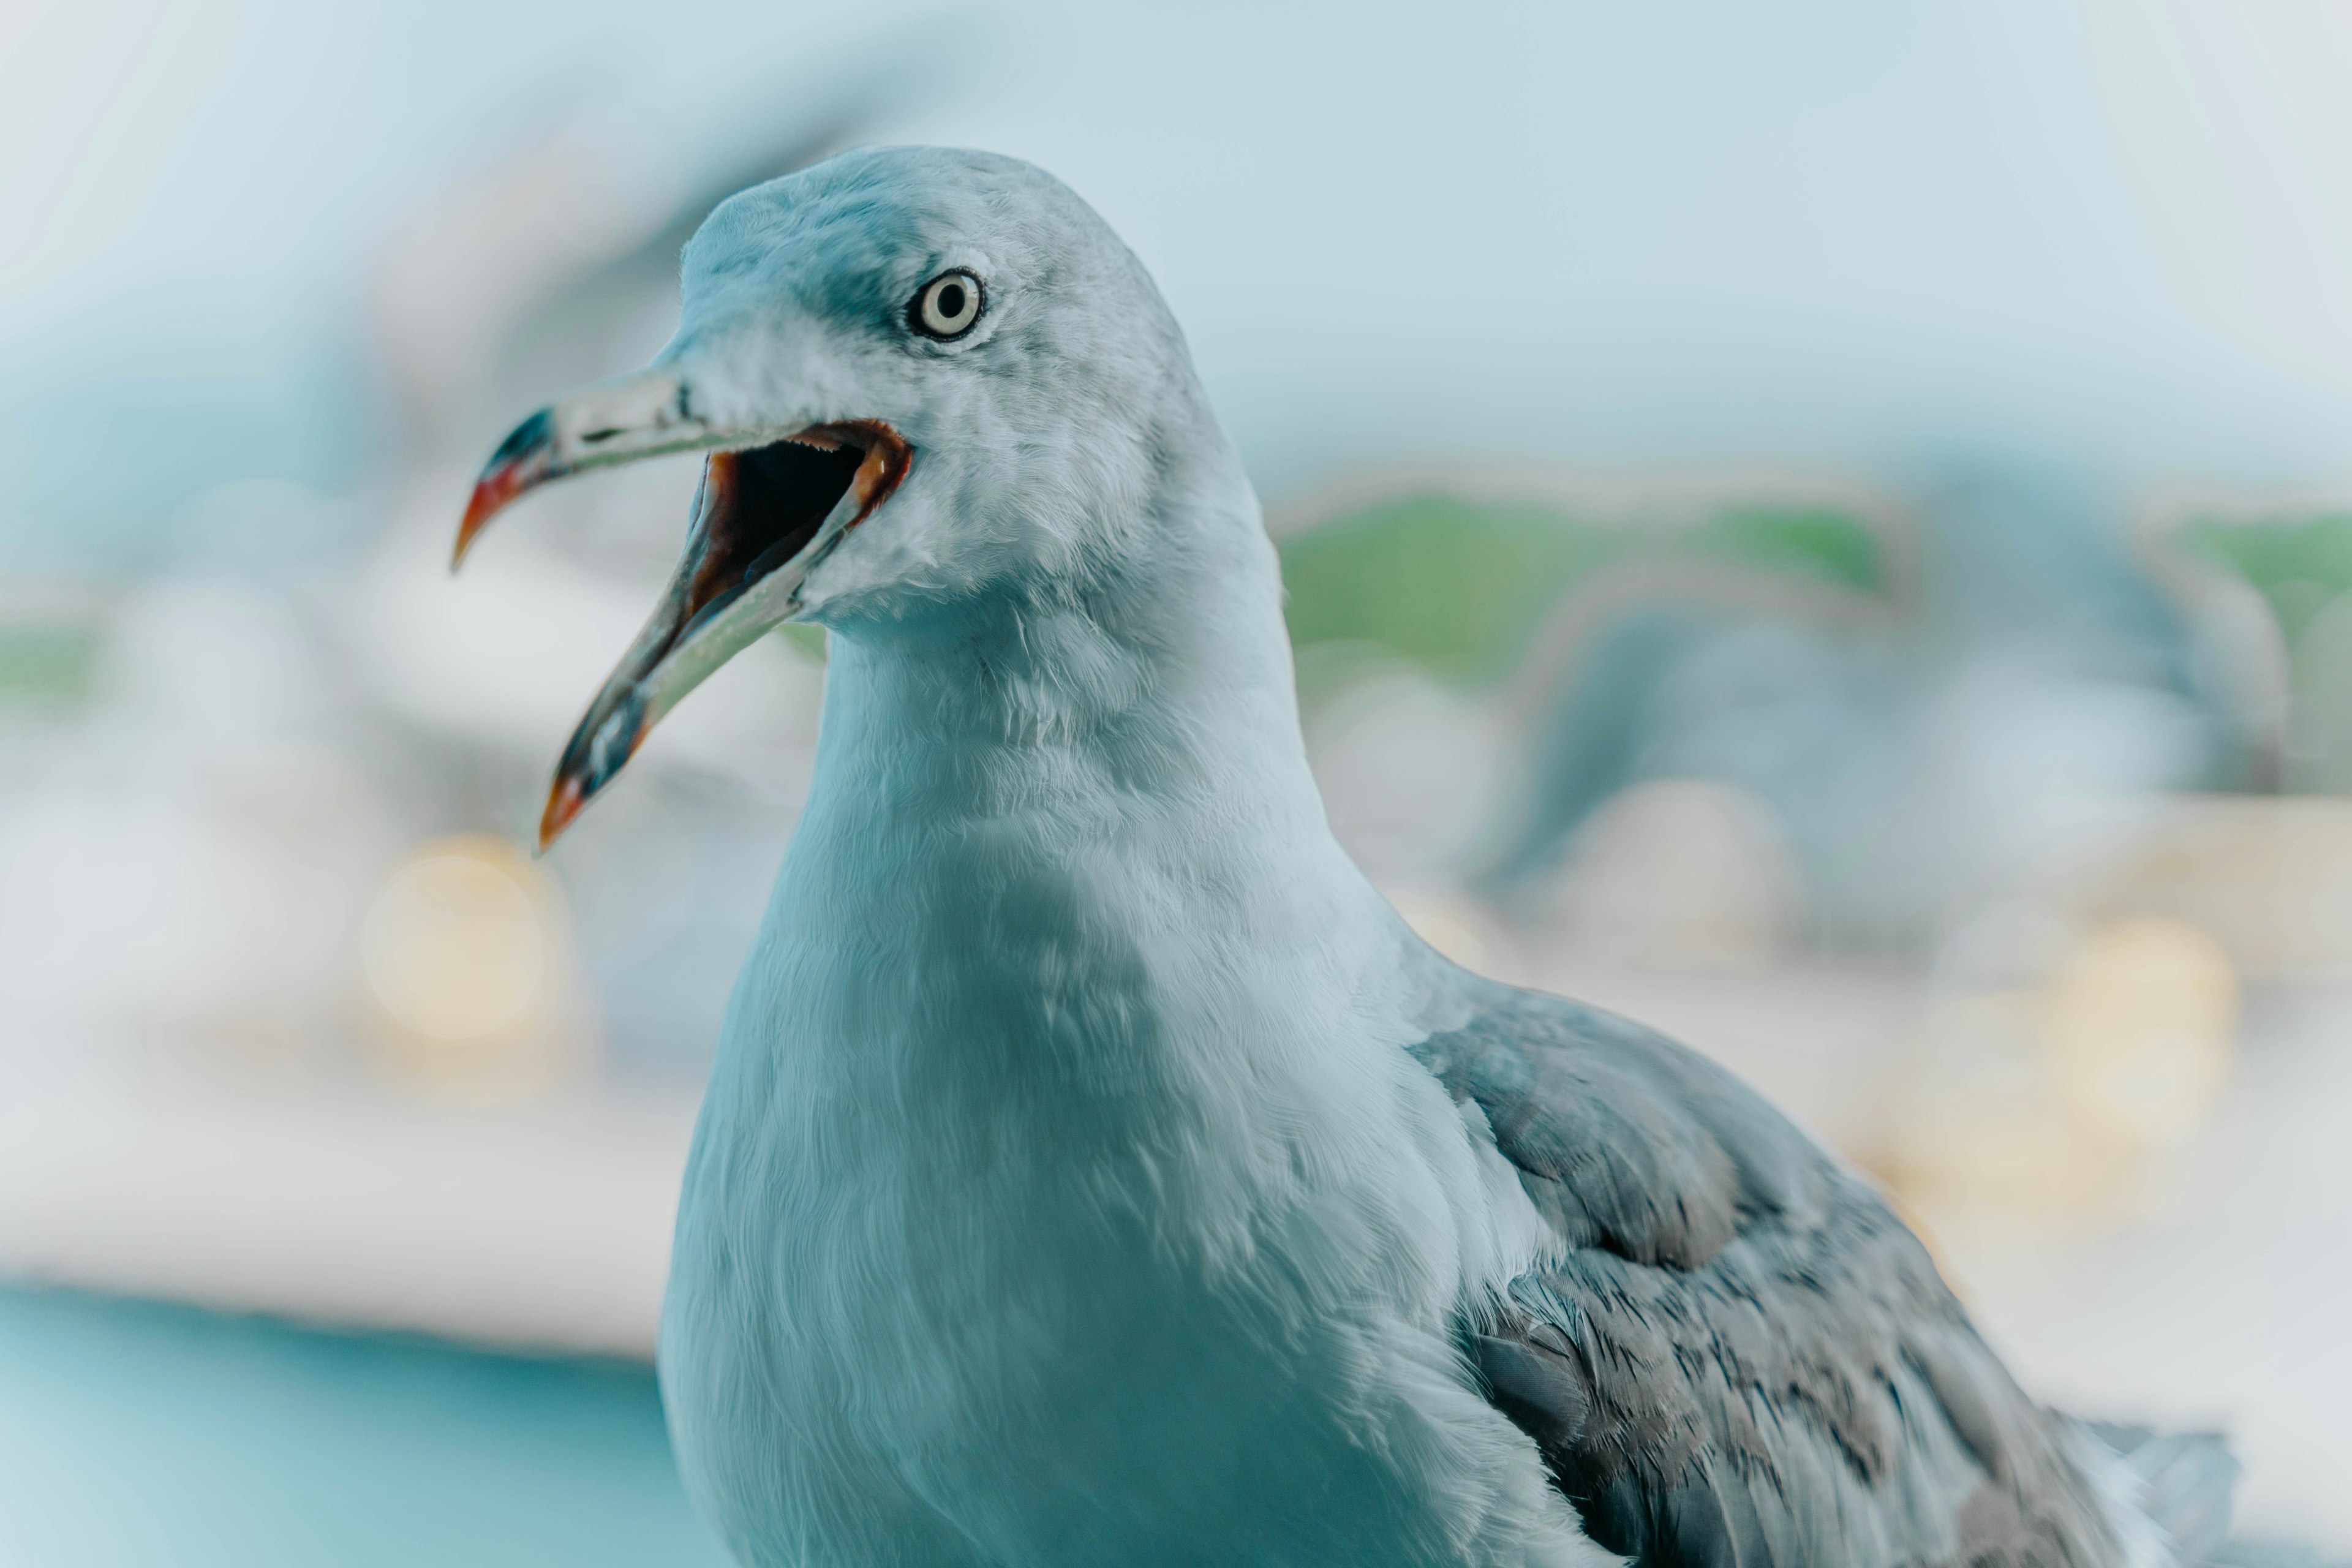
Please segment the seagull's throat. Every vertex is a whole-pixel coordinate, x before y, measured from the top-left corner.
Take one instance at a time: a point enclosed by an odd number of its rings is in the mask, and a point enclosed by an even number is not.
[[[697,521],[700,546],[687,583],[686,620],[677,634],[684,637],[700,617],[712,613],[807,549],[854,480],[866,456],[860,448],[843,445],[823,447],[800,439],[787,439],[742,451],[718,453],[709,459]]]
[[[1320,804],[1304,758],[1273,552],[1252,521],[1230,551],[1193,546],[1181,559],[1045,591],[977,595],[923,616],[837,626],[831,647],[824,736],[812,801],[834,794],[906,806],[904,819],[868,829],[927,841],[942,820],[1004,821],[1034,811],[1079,820],[1199,807],[1223,820],[1283,821],[1286,831],[1320,834]]]
[[[709,458],[680,584],[685,598],[673,640],[682,642],[739,596],[790,566],[795,581],[804,578],[822,552],[869,517],[896,489],[909,467],[910,449],[893,429],[877,420],[811,426],[782,440],[750,448],[715,453]]]

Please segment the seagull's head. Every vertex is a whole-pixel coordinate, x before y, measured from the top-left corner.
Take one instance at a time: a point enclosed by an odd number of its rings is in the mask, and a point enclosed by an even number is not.
[[[680,563],[659,606],[584,716],[561,762],[540,831],[544,847],[623,765],[662,715],[719,665],[781,622],[805,620],[841,628],[905,623],[1000,595],[1049,592],[1106,572],[1139,529],[1174,448],[1213,434],[1179,330],[1141,266],[1091,209],[1051,176],[1018,160],[969,152],[911,148],[855,152],[737,195],[715,210],[684,250],[680,328],[649,368],[555,403],[524,421],[496,451],[475,489],[456,544],[461,560],[491,516],[539,485],[591,469],[685,450],[709,453]]]

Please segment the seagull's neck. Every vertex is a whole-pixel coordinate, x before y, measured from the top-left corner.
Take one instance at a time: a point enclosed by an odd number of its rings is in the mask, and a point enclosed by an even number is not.
[[[1066,837],[1041,848],[1097,857],[1118,837],[1194,823],[1231,847],[1328,845],[1328,833],[1301,741],[1276,558],[1245,489],[1235,483],[1223,500],[1162,508],[1126,534],[1150,555],[1103,564],[1078,584],[1026,584],[913,620],[837,635],[808,831],[824,833],[851,819],[901,844],[923,843],[950,823],[1051,825]]]
[[[1199,1057],[1284,1029],[1237,1013],[1301,1001],[1328,980],[1327,1014],[1360,982],[1338,972],[1388,941],[1394,919],[1332,840],[1301,742],[1275,553],[1244,489],[1242,503],[1136,531],[1164,541],[1165,558],[1094,574],[1086,590],[1012,594],[925,618],[835,637],[815,780],[744,991],[730,1047],[838,1054],[864,1081],[931,1081],[991,1070],[1094,1082],[1105,1069],[1161,1079],[1167,1055]],[[762,963],[795,966],[797,979],[763,981]],[[1286,976],[1287,990],[1257,984],[1256,965]],[[1001,1038],[1003,1058],[972,1041]]]
[[[1217,579],[1114,581],[1082,595],[1051,594],[984,605],[866,641],[841,637],[827,688],[827,754],[820,764],[819,790],[894,786],[910,811],[977,818],[1117,796],[1152,812],[1196,806],[1216,815],[1276,815],[1294,831],[1321,831],[1321,814],[1306,764],[1270,549],[1265,563],[1230,559]]]

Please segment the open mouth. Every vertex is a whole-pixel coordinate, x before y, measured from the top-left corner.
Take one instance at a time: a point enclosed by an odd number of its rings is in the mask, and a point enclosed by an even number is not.
[[[686,552],[667,596],[578,726],[561,761],[541,826],[541,845],[549,844],[637,750],[656,721],[692,687],[766,628],[799,612],[801,585],[828,553],[891,495],[908,471],[912,450],[898,433],[881,421],[857,420],[811,426],[764,446],[713,452],[708,459]]]
[[[887,498],[903,478],[909,459],[906,442],[879,421],[854,421],[810,427],[766,446],[712,454],[707,464],[694,524],[700,551],[685,584],[686,596],[667,646],[655,651],[657,658],[693,637],[748,591],[785,565],[798,563],[801,577]],[[844,497],[855,493],[856,510],[819,542]]]
[[[714,427],[692,414],[687,387],[673,373],[658,369],[598,387],[531,416],[499,447],[478,482],[458,532],[453,560],[460,560],[489,519],[524,493],[575,473],[672,452],[709,451],[683,556],[659,605],[586,712],[564,751],[540,827],[543,848],[634,754],[660,718],[709,674],[774,626],[800,615],[806,580],[833,550],[895,492],[911,468],[912,447],[888,424],[873,418],[822,423],[753,446],[734,443],[767,433]]]
[[[907,442],[881,421],[860,420],[811,426],[763,446],[714,452],[708,458],[684,558],[662,603],[582,721],[562,756],[541,826],[541,845],[550,843],[636,752],[654,725],[693,686],[768,627],[799,612],[801,587],[824,558],[891,495],[908,472],[912,454]]]

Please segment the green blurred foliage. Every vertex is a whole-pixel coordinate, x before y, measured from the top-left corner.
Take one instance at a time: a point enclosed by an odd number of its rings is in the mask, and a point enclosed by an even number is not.
[[[2292,683],[2283,784],[2293,792],[2352,790],[2352,512],[2324,511],[2244,519],[2197,518],[2182,528],[2180,541],[2191,552],[2247,582],[2268,604],[2288,653]]]
[[[819,664],[825,662],[827,656],[826,634],[824,627],[808,624],[786,623],[774,627],[774,635],[793,647],[795,651]]]
[[[90,693],[100,647],[100,634],[95,626],[34,625],[0,627],[0,696],[72,702],[86,699]]]
[[[1859,518],[1826,508],[1760,505],[1727,507],[1701,521],[1680,542],[1680,547],[1698,556],[1717,558],[1757,569],[1811,578],[1828,585],[1861,594],[1882,595],[1894,591],[1893,573],[1881,534]]]
[[[2189,523],[2182,536],[2190,548],[2246,580],[2268,601],[2289,644],[2296,641],[2320,609],[2352,586],[2352,513],[2326,513],[2241,521],[2201,519]]]
[[[1630,542],[1622,531],[1595,527],[1541,506],[1482,504],[1442,495],[1385,500],[1283,541],[1282,556],[1291,639],[1297,646],[1339,641],[1379,644],[1453,680],[1484,681],[1507,675],[1531,635],[1569,588],[1624,553]]]
[[[1733,502],[1673,524],[1598,521],[1541,501],[1481,501],[1437,492],[1385,498],[1327,520],[1280,542],[1292,642],[1302,649],[1326,645],[1370,646],[1412,661],[1441,679],[1469,684],[1491,684],[1509,678],[1543,626],[1574,592],[1611,568],[1635,561],[1678,560],[1796,577],[1861,595],[1890,592],[1892,571],[1881,533],[1864,518],[1822,506]]]

